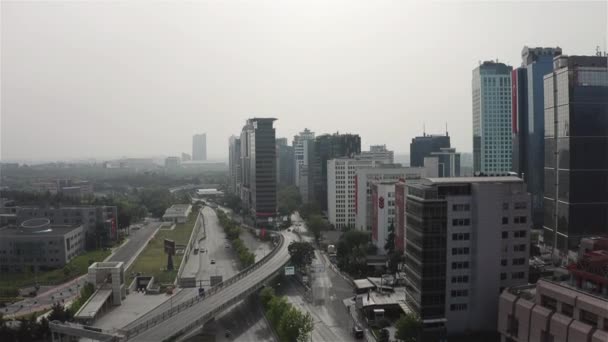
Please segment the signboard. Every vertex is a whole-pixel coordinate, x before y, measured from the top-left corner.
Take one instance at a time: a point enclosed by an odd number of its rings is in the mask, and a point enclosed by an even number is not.
[[[295,267],[293,266],[286,266],[285,269],[285,275],[294,275],[295,273]]]
[[[168,239],[164,239],[164,249],[165,253],[171,255],[175,255],[175,241],[173,240]]]

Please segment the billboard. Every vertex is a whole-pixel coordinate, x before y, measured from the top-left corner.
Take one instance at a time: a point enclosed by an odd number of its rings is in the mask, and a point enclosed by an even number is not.
[[[164,239],[164,249],[165,253],[171,255],[175,255],[175,241],[173,240],[168,239]]]

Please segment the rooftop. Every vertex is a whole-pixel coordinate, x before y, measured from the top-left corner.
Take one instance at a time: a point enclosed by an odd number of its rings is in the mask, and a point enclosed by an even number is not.
[[[0,229],[0,238],[22,237],[27,236],[62,236],[74,230],[83,227],[80,225],[75,226],[63,225],[57,225],[43,224],[45,225],[32,226],[28,227],[16,226],[8,226]],[[23,223],[27,222],[32,220],[28,220]]]
[[[425,184],[431,185],[434,184],[454,184],[477,183],[520,183],[524,181],[520,178],[515,176],[484,176],[480,177],[456,177],[434,178],[428,178],[422,181]]]
[[[174,204],[166,210],[163,216],[185,216],[187,212],[192,208],[191,204]]]

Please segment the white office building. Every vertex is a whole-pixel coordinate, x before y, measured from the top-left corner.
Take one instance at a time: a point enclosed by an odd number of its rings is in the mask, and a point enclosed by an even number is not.
[[[390,181],[407,180],[408,184],[413,183],[425,177],[437,177],[437,168],[411,167],[403,167],[399,164],[381,164],[376,167],[362,167],[357,169],[355,175],[355,229],[363,231],[372,231],[372,223],[371,216],[372,212],[371,185],[373,181],[379,181],[383,180]]]
[[[472,85],[473,133],[474,171],[489,174],[499,174],[511,171],[512,141],[511,131],[512,123],[512,116],[511,79],[512,67],[501,63],[487,61],[473,70]]]
[[[497,325],[498,307],[498,294],[505,288],[528,283],[528,262],[530,239],[530,196],[522,179],[509,176],[505,177],[474,177],[430,178],[408,186],[406,213],[407,219],[405,277],[408,288],[406,303],[422,319],[424,334],[455,335],[467,332],[495,331]]]
[[[294,149],[295,163],[295,185],[300,188],[300,180],[302,179],[301,170],[301,166],[309,166],[308,159],[308,154],[306,151],[305,141],[310,141],[315,139],[315,133],[308,129],[304,129],[304,130],[294,137],[292,145]]]
[[[327,164],[328,208],[328,214],[329,222],[337,229],[342,229],[346,227],[355,225],[356,188],[355,179],[356,169],[373,167],[380,164],[380,163],[372,159],[345,158],[328,160]]]

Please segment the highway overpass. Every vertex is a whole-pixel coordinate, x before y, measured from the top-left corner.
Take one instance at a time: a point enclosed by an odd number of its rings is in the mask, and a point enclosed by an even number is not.
[[[178,305],[147,320],[129,328],[112,331],[98,331],[99,340],[142,341],[174,341],[199,329],[207,322],[211,320],[221,312],[242,300],[263,286],[270,279],[283,270],[284,265],[288,263],[289,259],[288,246],[290,239],[283,234],[278,234],[278,243],[271,253],[255,264],[245,269],[236,275],[208,290],[204,298],[198,297]],[[79,330],[75,324],[64,325],[54,322],[50,329],[57,334],[53,334],[53,341],[63,341],[65,336],[91,337],[91,331],[82,326]]]

